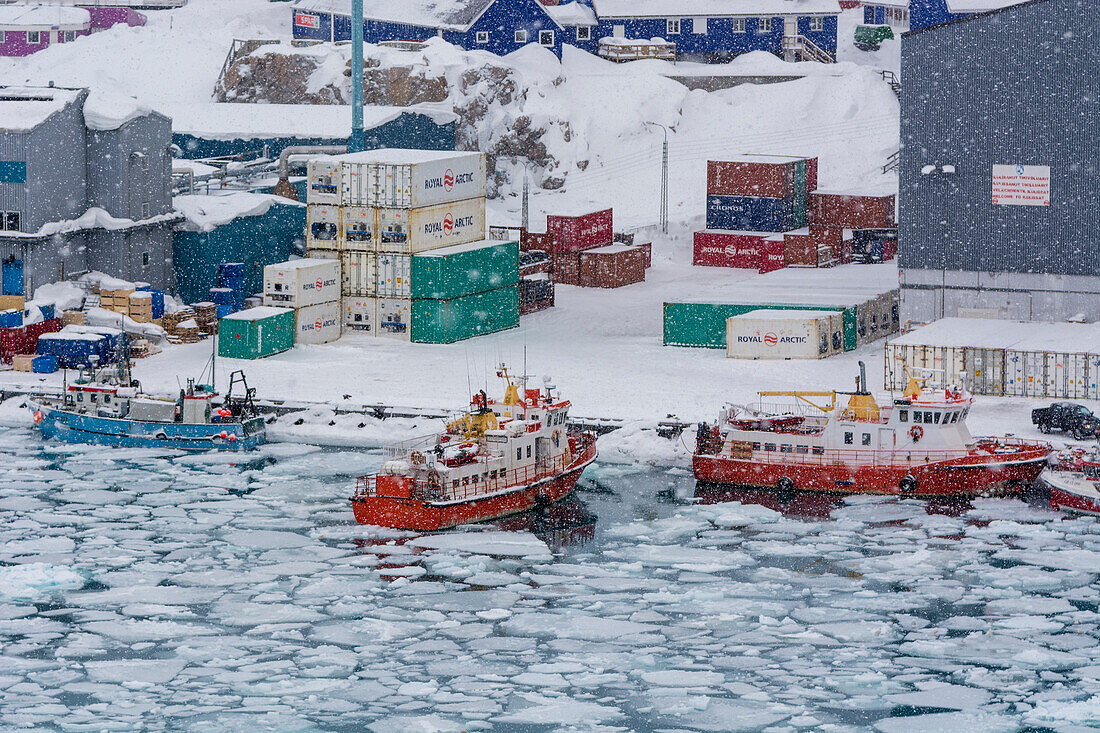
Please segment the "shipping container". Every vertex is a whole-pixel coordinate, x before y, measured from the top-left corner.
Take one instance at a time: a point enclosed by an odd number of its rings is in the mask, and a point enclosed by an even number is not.
[[[517,241],[504,242],[484,240],[476,242],[448,247],[414,255],[411,259],[411,297],[421,299],[450,299],[501,288],[515,284],[518,279],[519,246]]]
[[[579,285],[579,252],[559,252],[551,255],[551,277],[552,281],[559,284]]]
[[[376,251],[413,254],[438,248],[485,239],[485,198],[478,198],[413,209],[378,209]]]
[[[377,299],[372,297],[359,297],[349,296],[342,299],[343,321],[345,330],[361,331],[374,335],[377,330]]]
[[[307,204],[315,204],[338,205],[342,203],[340,163],[332,158],[319,158],[307,161],[307,189],[306,194]]]
[[[411,273],[411,256],[404,254],[380,253],[376,257],[376,284],[375,293],[377,297],[390,298],[412,298]]]
[[[800,158],[791,158],[780,156],[744,156],[735,160],[717,161],[707,161],[707,195],[722,195],[752,197],[765,197],[779,199],[791,197],[795,194],[795,164],[801,161],[803,168],[803,190],[805,186],[805,160]]]
[[[695,232],[692,264],[698,266],[724,267],[750,269],[756,269],[760,267],[765,240],[772,235],[765,232],[707,230]]]
[[[523,315],[553,307],[555,294],[554,283],[548,279],[536,278],[520,278],[518,282],[519,312]]]
[[[665,302],[664,306],[663,325],[663,343],[667,346],[676,346],[726,349],[726,320],[731,317],[762,309],[795,310],[834,310],[842,315],[842,349],[849,352],[858,346],[856,308],[837,306],[827,303],[779,303],[757,302],[726,303],[686,302]]]
[[[535,233],[523,230],[520,239],[520,251],[525,252],[535,250],[543,251],[551,255],[557,251],[554,235],[550,233]]]
[[[549,252],[575,252],[609,244],[613,241],[613,209],[601,210],[574,214],[550,215],[546,217],[547,232],[553,239],[552,249],[541,248]]]
[[[815,226],[854,229],[887,228],[896,226],[895,195],[862,195],[831,193],[817,191],[810,195],[811,212],[810,220]]]
[[[377,297],[377,255],[371,252],[355,251],[342,251],[340,255],[342,282],[341,289],[341,296],[364,297]]]
[[[784,241],[782,237],[778,236],[773,236],[765,239],[762,244],[758,264],[758,271],[763,274],[783,269],[786,265]]]
[[[21,309],[9,309],[0,311],[0,328],[16,328],[23,325],[23,319],[24,311]]]
[[[307,221],[306,243],[307,249],[326,250],[336,250],[339,246],[339,238],[341,226],[341,208],[335,205],[327,204],[323,205],[307,205]]]
[[[582,251],[579,255],[578,284],[583,287],[616,288],[645,281],[645,251],[641,248],[623,244],[613,244]]]
[[[60,366],[60,359],[55,355],[37,355],[32,360],[32,372],[42,374],[51,374],[57,372]]]
[[[409,341],[411,335],[412,301],[407,298],[378,298],[377,303],[377,323],[376,336]]]
[[[296,308],[328,302],[335,302],[339,300],[341,287],[340,264],[338,260],[308,258],[270,265],[264,267],[264,302],[267,306]]]
[[[221,319],[218,326],[218,355],[225,358],[248,359],[262,358],[291,349],[294,345],[295,333],[295,313],[292,309],[266,306],[237,312]]]
[[[836,345],[842,345],[842,319],[836,311],[799,311],[772,309],[762,309],[728,318],[726,322],[727,356],[731,358],[758,359],[821,359],[837,353]]]
[[[339,339],[341,335],[341,304],[337,302],[329,302],[297,308],[295,312],[295,343],[312,345],[330,343]]]
[[[805,213],[797,217],[794,197],[780,199],[745,196],[708,195],[706,203],[706,229],[765,232],[778,233],[800,228],[807,225]]]
[[[347,206],[343,208],[341,219],[341,231],[339,249],[362,251],[374,251],[377,226],[377,208]]]
[[[30,353],[35,350],[30,344],[26,329],[22,326],[0,329],[0,362],[10,363],[15,355]]]
[[[83,369],[108,363],[106,354],[109,350],[106,339],[102,336],[89,333],[63,332],[46,334],[38,337],[36,350],[38,354],[56,356],[60,367],[67,369]]]
[[[380,149],[336,157],[341,166],[341,203],[348,205],[405,209],[413,209],[475,198],[485,198],[486,165],[484,153],[473,152],[433,151],[393,149]]]
[[[504,288],[448,300],[436,300],[422,299],[412,301],[412,341],[419,343],[451,343],[515,327],[519,325],[519,301],[517,284]]]

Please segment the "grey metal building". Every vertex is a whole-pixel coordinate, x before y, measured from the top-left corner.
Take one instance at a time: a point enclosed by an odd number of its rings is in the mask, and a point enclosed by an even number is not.
[[[1100,231],[1100,75],[1100,51],[1091,37],[1100,29],[1100,4],[1092,0],[1034,0],[1023,4],[907,33],[902,42],[901,150],[899,216],[902,319],[917,322],[962,315],[1025,320],[1064,320],[1082,313],[1087,320],[1100,321],[1100,256],[1094,236]]]
[[[180,219],[171,206],[171,121],[159,113],[132,110],[117,117],[88,112],[88,90],[54,88],[0,87],[0,260],[3,294],[32,295],[36,286],[95,269],[127,280],[148,282],[159,288],[172,288],[172,225]]]

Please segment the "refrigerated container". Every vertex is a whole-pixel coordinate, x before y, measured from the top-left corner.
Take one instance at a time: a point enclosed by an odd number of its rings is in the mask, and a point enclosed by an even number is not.
[[[411,333],[412,300],[408,298],[378,298],[377,303],[377,336],[409,341]]]
[[[306,244],[308,250],[336,250],[339,246],[339,237],[341,222],[341,211],[339,206],[328,204],[320,205],[312,204],[307,206],[307,221]]]
[[[346,205],[410,209],[431,206],[485,196],[486,166],[484,153],[474,152],[432,151],[394,149],[381,149],[336,157],[341,166],[341,201]]]
[[[299,308],[295,310],[295,343],[315,345],[328,343],[338,340],[341,334],[341,304],[337,301],[316,304]]]
[[[340,242],[340,249],[364,251],[372,251],[375,246],[377,223],[377,210],[369,207],[345,206],[341,218],[342,224]]]
[[[307,258],[265,266],[264,271],[264,304],[268,306],[297,308],[320,303],[339,301],[341,285],[339,260]]]
[[[376,287],[375,291],[378,297],[391,298],[412,298],[411,285],[411,255],[387,253],[377,253],[376,258]]]
[[[380,252],[392,252],[404,254],[415,254],[433,249],[476,241],[485,240],[485,198],[478,198],[413,209],[402,209],[386,208],[377,210],[377,233],[375,249]]]
[[[218,356],[227,358],[248,359],[262,358],[293,348],[295,335],[295,313],[291,308],[259,307],[237,312],[220,319],[218,326]]]
[[[331,158],[310,159],[307,163],[307,189],[306,193],[307,205],[318,204],[325,204],[338,205],[342,202],[341,179],[340,165],[338,161]]]
[[[710,348],[726,348],[726,322],[728,318],[761,309],[810,311],[827,310],[840,313],[842,325],[842,349],[849,352],[858,346],[856,308],[818,302],[798,303],[775,303],[763,301],[726,303],[702,302],[664,302],[663,325],[663,343],[667,346],[676,346]]]
[[[519,246],[517,241],[502,241],[484,240],[439,249],[411,256],[411,298],[449,299],[500,288],[515,284],[518,279]]]
[[[377,256],[374,252],[352,251],[344,251],[340,253],[341,269],[341,295],[356,297],[377,297]]]
[[[761,309],[728,318],[726,322],[727,356],[731,358],[760,359],[821,359],[837,353],[832,343],[841,339],[840,320],[834,310],[801,311],[774,309]]]
[[[348,296],[343,298],[341,303],[343,315],[343,323],[346,330],[359,331],[375,335],[377,328],[377,310],[378,306],[377,299],[372,297],[362,297]]]

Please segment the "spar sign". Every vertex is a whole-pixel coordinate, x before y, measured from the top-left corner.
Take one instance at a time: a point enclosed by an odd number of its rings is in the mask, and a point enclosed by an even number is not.
[[[992,204],[999,205],[1050,206],[1050,166],[1032,166],[1013,164],[1013,165],[992,165]]]
[[[294,18],[294,24],[300,27],[312,29],[320,29],[320,16],[301,12],[296,12]]]

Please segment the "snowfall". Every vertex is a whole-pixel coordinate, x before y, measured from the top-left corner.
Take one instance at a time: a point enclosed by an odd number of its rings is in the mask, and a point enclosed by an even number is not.
[[[42,444],[21,396],[0,403],[0,715],[4,730],[374,731],[571,730],[1074,731],[1100,727],[1100,528],[1094,519],[1059,515],[1036,500],[984,499],[956,507],[888,498],[798,499],[785,508],[758,494],[696,490],[686,438],[667,440],[653,430],[659,419],[712,420],[725,402],[747,402],[762,389],[850,389],[863,361],[873,388],[883,387],[883,341],[819,362],[733,360],[720,351],[662,346],[662,302],[757,297],[772,302],[898,286],[893,263],[770,273],[691,267],[691,232],[702,228],[706,158],[736,153],[817,155],[823,189],[894,192],[898,181],[881,166],[898,147],[898,101],[878,70],[899,70],[897,41],[870,55],[843,44],[835,69],[749,57],[715,73],[805,76],[797,81],[694,92],[667,77],[704,74],[709,67],[649,62],[616,66],[575,51],[559,62],[535,48],[504,59],[530,87],[523,111],[545,121],[568,119],[572,134],[547,137],[566,184],[558,191],[533,189],[530,214],[537,230],[544,213],[612,205],[617,225],[654,241],[647,282],[608,292],[558,285],[555,308],[523,318],[520,329],[448,346],[410,344],[349,334],[334,344],[303,347],[257,362],[218,361],[218,382],[242,367],[261,398],[294,400],[309,407],[270,425],[270,443],[248,456]],[[428,536],[355,524],[348,499],[357,477],[380,467],[381,445],[441,428],[431,417],[378,419],[342,411],[368,403],[446,412],[464,407],[473,388],[502,389],[494,374],[500,362],[552,382],[577,416],[618,421],[572,499],[540,514]],[[87,86],[162,109],[206,106],[233,38],[288,38],[289,6],[260,0],[194,0],[177,11],[150,12],[147,27],[109,30],[23,59],[0,59],[4,83]],[[170,392],[208,366],[210,342],[168,347],[134,366],[146,390]],[[972,433],[1034,436],[1027,401],[979,397],[969,420]],[[515,168],[489,208],[489,224],[519,224],[519,171]],[[671,209],[668,234],[658,230],[661,124],[669,128]],[[60,377],[0,371],[0,388],[54,388]],[[431,63],[460,68],[476,57],[434,43]],[[842,17],[841,36],[849,39],[859,13]]]

